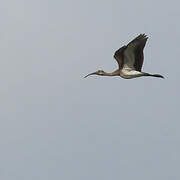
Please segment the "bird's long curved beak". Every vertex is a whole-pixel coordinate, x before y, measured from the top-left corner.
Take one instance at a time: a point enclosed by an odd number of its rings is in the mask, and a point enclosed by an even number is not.
[[[85,76],[83,77],[86,78],[91,75],[96,75],[96,72],[94,72],[89,74]]]

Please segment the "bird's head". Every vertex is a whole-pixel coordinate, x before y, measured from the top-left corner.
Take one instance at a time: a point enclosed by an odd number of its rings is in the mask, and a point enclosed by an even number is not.
[[[91,75],[101,75],[102,76],[106,73],[102,70],[99,70],[95,72],[89,74],[84,77],[85,78]]]

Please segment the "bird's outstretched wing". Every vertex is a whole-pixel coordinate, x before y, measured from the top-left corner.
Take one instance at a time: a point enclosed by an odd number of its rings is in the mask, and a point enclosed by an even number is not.
[[[120,69],[124,67],[127,68],[134,69],[138,71],[141,71],[143,63],[144,58],[143,51],[144,48],[147,40],[148,38],[145,34],[141,34],[134,39],[126,46],[124,46],[119,49],[115,52],[114,57],[118,63]]]
[[[124,61],[124,52],[127,47],[128,46],[124,46],[120,48],[114,53],[114,58],[115,58],[119,66],[119,70],[120,69],[123,67]]]
[[[143,49],[144,49],[146,42],[148,38],[145,34],[141,34],[138,36],[130,42],[127,46],[126,50],[124,52],[124,66],[126,66],[130,68],[135,69],[137,71],[141,71],[144,59]]]

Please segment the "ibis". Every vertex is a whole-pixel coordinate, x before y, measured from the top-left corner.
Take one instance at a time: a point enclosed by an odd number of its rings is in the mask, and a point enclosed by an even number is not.
[[[144,76],[161,78],[165,78],[161,75],[159,74],[152,74],[145,72],[142,71],[142,68],[144,59],[144,55],[143,51],[147,41],[148,37],[144,34],[141,34],[134,39],[128,44],[120,48],[114,53],[114,57],[116,60],[118,64],[119,68],[116,70],[110,73],[106,72],[102,70],[99,70],[95,72],[89,74],[84,77],[85,78],[91,75],[108,76],[119,76],[125,79],[130,79],[139,77]]]

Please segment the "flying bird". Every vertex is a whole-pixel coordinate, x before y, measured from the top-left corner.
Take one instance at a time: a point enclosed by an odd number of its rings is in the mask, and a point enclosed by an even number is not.
[[[141,34],[134,39],[128,44],[120,48],[114,53],[114,57],[116,60],[118,64],[119,68],[113,72],[109,73],[102,70],[99,70],[95,72],[89,74],[84,77],[85,78],[91,75],[110,76],[119,76],[126,79],[130,79],[139,77],[144,76],[150,76],[160,78],[164,78],[162,75],[158,74],[152,74],[144,72],[141,72],[144,59],[144,55],[143,50],[146,44],[148,38],[145,34]]]

